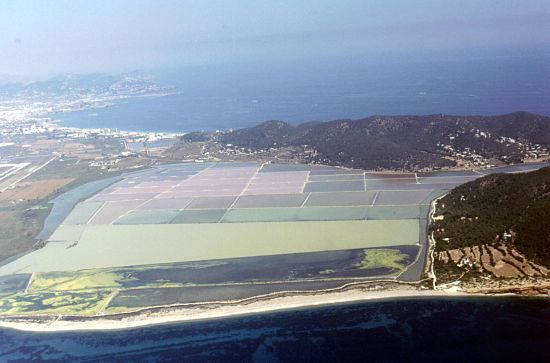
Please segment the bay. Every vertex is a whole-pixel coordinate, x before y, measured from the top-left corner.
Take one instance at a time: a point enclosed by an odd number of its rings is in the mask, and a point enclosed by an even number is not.
[[[267,120],[282,120],[293,123],[324,121],[347,118],[355,119],[375,115],[422,115],[426,114],[495,115],[519,111],[526,111],[550,116],[550,66],[546,56],[527,54],[522,57],[516,56],[482,59],[459,58],[410,62],[371,63],[335,61],[316,64],[277,64],[268,62],[246,66],[204,67],[191,67],[157,71],[158,79],[162,84],[175,86],[177,93],[163,97],[143,97],[116,101],[111,107],[50,115],[66,126],[89,128],[117,128],[123,130],[181,132],[249,127]]]

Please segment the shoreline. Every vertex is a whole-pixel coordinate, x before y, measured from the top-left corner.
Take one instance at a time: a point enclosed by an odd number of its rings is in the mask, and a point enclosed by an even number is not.
[[[452,289],[444,290],[419,290],[415,288],[397,288],[374,291],[363,291],[356,289],[338,292],[318,294],[275,297],[265,300],[260,299],[248,303],[244,302],[231,303],[224,305],[213,303],[200,306],[183,308],[175,306],[166,306],[155,312],[148,308],[136,312],[91,316],[70,316],[68,320],[62,316],[52,315],[50,319],[36,317],[34,321],[32,316],[12,316],[0,317],[0,328],[5,328],[31,332],[109,331],[149,327],[175,323],[193,322],[214,319],[218,319],[285,311],[299,309],[338,305],[357,302],[373,302],[412,298],[470,297],[481,296],[496,296],[491,294],[461,292]],[[497,296],[513,296],[516,294],[500,294]]]

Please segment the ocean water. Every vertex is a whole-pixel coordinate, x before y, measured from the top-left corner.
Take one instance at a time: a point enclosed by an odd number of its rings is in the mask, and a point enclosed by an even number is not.
[[[174,324],[127,330],[99,332],[30,333],[4,329],[0,330],[0,362],[51,361],[72,362],[76,361],[95,362],[286,362],[432,362],[548,362],[550,358],[550,300],[543,298],[487,297],[483,298],[462,298],[414,299],[347,304],[232,318]]]
[[[120,101],[107,108],[52,115],[65,125],[84,128],[107,127],[138,131],[160,131],[181,132],[248,127],[267,120],[282,120],[294,123],[350,118],[354,119],[374,115],[424,114],[493,115],[522,110],[550,116],[550,57],[545,55],[511,52],[495,58],[471,58],[464,54],[446,59],[431,60],[429,56],[413,62],[361,63],[360,59],[352,62],[338,61],[310,64],[255,64],[247,66],[203,67],[192,67],[158,71],[158,79],[162,84],[175,86],[178,93],[164,97],[148,97]]]

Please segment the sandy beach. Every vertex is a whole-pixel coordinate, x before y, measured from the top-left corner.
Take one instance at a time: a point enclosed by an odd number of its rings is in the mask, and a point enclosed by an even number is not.
[[[29,316],[25,319],[18,319],[14,317],[6,317],[0,320],[0,327],[9,328],[25,331],[42,332],[76,331],[89,330],[116,330],[171,323],[202,320],[272,312],[292,309],[314,307],[354,302],[423,297],[442,297],[473,296],[471,294],[450,290],[419,290],[412,288],[397,288],[388,290],[372,291],[364,291],[356,289],[333,293],[286,296],[255,300],[251,302],[235,302],[206,304],[192,307],[174,306],[167,307],[161,310],[152,311],[148,309],[143,309],[138,313],[110,315],[90,317],[64,319],[63,316],[52,316],[50,320],[33,320]]]

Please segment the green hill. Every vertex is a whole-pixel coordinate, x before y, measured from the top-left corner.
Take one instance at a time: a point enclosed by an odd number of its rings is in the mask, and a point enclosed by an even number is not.
[[[462,185],[454,189],[437,203],[437,214],[444,219],[434,221],[430,228],[436,240],[436,251],[442,251],[485,244],[496,244],[502,242],[517,250],[536,263],[550,267],[550,166],[537,171],[521,174],[493,174]]]
[[[516,112],[510,114],[495,116],[457,116],[443,115],[411,116],[373,116],[357,120],[342,120],[308,123],[294,126],[282,121],[268,121],[254,127],[236,130],[222,134],[219,138],[221,142],[253,150],[291,146],[298,147],[306,145],[315,149],[316,153],[312,162],[324,164],[369,169],[386,169],[417,170],[427,168],[437,168],[455,165],[456,155],[476,154],[488,160],[499,160],[506,163],[519,163],[531,152],[535,153],[550,146],[550,118],[526,112]]]

